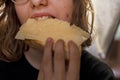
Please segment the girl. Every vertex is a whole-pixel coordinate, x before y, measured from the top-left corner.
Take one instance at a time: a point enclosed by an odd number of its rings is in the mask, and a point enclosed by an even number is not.
[[[52,80],[111,80],[115,79],[110,68],[105,64],[101,62],[95,58],[87,52],[82,49],[84,47],[89,46],[91,42],[91,38],[89,38],[86,42],[82,44],[82,48],[79,48],[73,41],[69,41],[68,44],[69,51],[70,57],[69,61],[66,64],[65,58],[64,41],[60,39],[56,43],[50,38],[47,39],[45,47],[43,52],[39,50],[39,51],[36,50],[32,48],[23,41],[17,40],[16,41],[15,36],[20,26],[28,20],[28,18],[38,18],[47,16],[48,17],[56,18],[62,20],[67,21],[78,26],[81,26],[82,29],[91,34],[93,21],[90,28],[88,28],[88,19],[87,21],[88,16],[87,15],[88,9],[92,9],[91,2],[90,0],[0,0],[0,6],[3,6],[0,13],[1,13],[0,20],[0,72],[0,80]],[[55,45],[55,48],[53,52],[53,49],[53,45]],[[54,58],[52,55],[54,51]],[[88,30],[91,29],[90,31]]]

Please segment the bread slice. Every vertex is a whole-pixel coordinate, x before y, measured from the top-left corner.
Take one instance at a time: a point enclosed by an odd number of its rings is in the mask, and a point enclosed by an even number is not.
[[[65,46],[67,46],[68,41],[72,40],[73,41],[79,46],[86,40],[91,36],[89,34],[78,27],[74,25],[70,25],[70,23],[68,23],[68,22],[56,19],[49,18],[47,19],[42,19],[38,20],[34,19],[28,19],[28,21],[20,27],[20,29],[17,34],[15,38],[18,39],[22,40],[26,40],[27,38],[27,40],[38,41],[37,43],[38,43],[43,46],[44,46],[47,38],[51,37],[54,41],[55,42],[59,39],[61,39],[65,41]]]

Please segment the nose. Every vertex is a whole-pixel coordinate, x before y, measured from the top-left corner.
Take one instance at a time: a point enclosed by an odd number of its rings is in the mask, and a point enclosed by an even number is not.
[[[32,5],[32,7],[36,7],[43,6],[47,6],[48,4],[48,0],[30,0]]]

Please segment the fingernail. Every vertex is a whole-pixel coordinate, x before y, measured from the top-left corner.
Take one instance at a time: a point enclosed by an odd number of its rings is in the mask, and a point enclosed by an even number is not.
[[[52,38],[47,38],[47,42],[52,42]]]

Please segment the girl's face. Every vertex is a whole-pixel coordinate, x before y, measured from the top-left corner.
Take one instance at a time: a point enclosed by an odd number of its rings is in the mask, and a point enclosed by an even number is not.
[[[46,17],[50,17],[59,19],[67,21],[70,21],[71,19],[73,8],[73,0],[27,0],[29,1],[24,4],[19,4],[21,5],[15,4],[15,6],[16,12],[21,23],[22,24],[29,18],[35,18]]]

